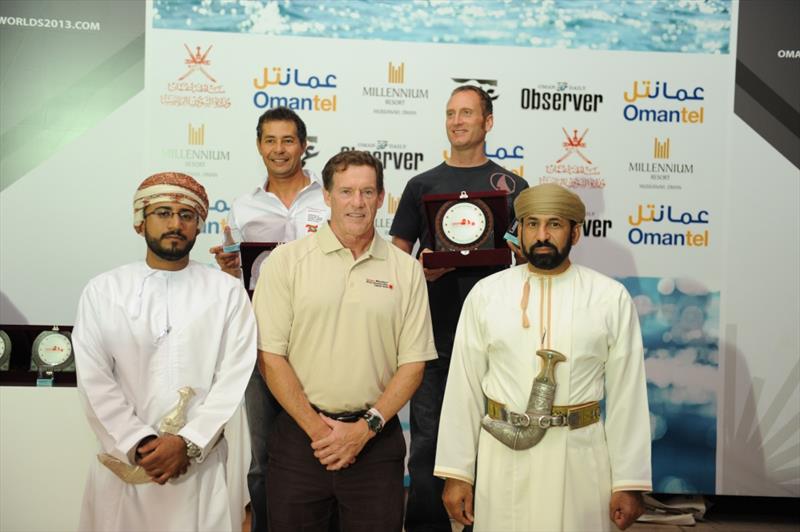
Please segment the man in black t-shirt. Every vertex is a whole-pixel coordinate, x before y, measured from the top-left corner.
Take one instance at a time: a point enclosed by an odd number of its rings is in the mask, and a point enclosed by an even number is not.
[[[411,446],[408,466],[411,480],[406,513],[405,530],[409,532],[434,531],[451,532],[449,519],[441,500],[444,481],[433,476],[433,470],[440,413],[457,323],[465,297],[480,279],[497,271],[498,267],[425,269],[435,342],[439,358],[427,364],[423,382],[411,400]],[[395,245],[410,253],[418,239],[420,254],[434,249],[434,238],[431,234],[422,198],[429,194],[495,191],[500,190],[508,193],[509,220],[514,220],[513,202],[517,195],[529,185],[525,180],[487,159],[485,155],[485,137],[493,125],[492,102],[488,94],[478,87],[466,85],[454,89],[447,104],[446,119],[446,132],[451,145],[450,160],[411,179],[404,190],[390,230]]]

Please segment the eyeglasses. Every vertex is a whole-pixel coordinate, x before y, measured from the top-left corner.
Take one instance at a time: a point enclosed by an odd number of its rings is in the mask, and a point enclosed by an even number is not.
[[[175,212],[168,208],[158,208],[144,215],[146,216],[155,215],[160,220],[165,222],[171,220],[174,215],[178,216],[180,222],[188,224],[196,221],[198,217],[197,213],[188,209]]]

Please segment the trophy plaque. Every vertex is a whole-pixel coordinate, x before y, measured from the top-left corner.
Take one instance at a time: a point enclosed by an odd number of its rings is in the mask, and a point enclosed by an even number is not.
[[[423,254],[423,263],[426,268],[500,266],[511,265],[511,251],[507,246],[503,237],[508,221],[507,193],[500,191],[468,193],[464,191],[454,194],[437,194],[424,196],[423,201],[426,210],[430,233],[434,237],[434,252]]]
[[[0,371],[5,371],[9,369],[10,356],[11,356],[12,343],[10,338],[4,330],[0,329]]]
[[[76,383],[74,348],[71,337],[72,325],[41,325],[0,323],[0,386],[43,386],[74,387]]]
[[[240,245],[240,251],[244,284],[251,298],[253,294],[260,271],[262,265],[269,255],[281,242],[242,242]]]
[[[34,340],[31,352],[31,369],[38,371],[37,386],[52,386],[55,371],[65,371],[74,370],[74,357],[70,333],[60,331],[58,326],[54,326],[51,330],[41,332]]]

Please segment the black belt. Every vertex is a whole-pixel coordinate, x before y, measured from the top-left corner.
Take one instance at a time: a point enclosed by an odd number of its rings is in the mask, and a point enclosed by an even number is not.
[[[317,412],[322,414],[329,418],[342,422],[349,423],[355,422],[363,418],[367,411],[368,410],[362,410],[350,412],[346,412],[334,413],[328,412],[321,409],[312,404],[312,408]]]

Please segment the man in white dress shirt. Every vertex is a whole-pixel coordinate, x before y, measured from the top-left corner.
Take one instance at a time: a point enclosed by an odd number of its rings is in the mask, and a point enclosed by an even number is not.
[[[239,511],[230,507],[225,468],[227,449],[223,429],[242,399],[256,356],[255,319],[242,283],[215,269],[189,260],[189,254],[209,209],[205,189],[187,174],[161,173],[145,179],[134,196],[134,229],[147,240],[146,260],[115,268],[92,279],[82,294],[73,333],[79,391],[90,424],[101,445],[103,463],[94,460],[85,489],[79,530],[192,530],[203,531],[240,530]],[[143,483],[128,483],[103,464],[110,462],[130,470],[139,465]],[[185,417],[170,416],[172,433],[165,430],[164,418],[175,411],[181,389],[192,388],[183,399]]]
[[[314,232],[328,220],[330,211],[324,201],[322,181],[315,173],[303,169],[302,158],[307,146],[307,128],[302,119],[293,111],[282,106],[267,111],[260,116],[257,125],[257,148],[267,170],[267,178],[263,184],[234,199],[226,224],[234,234],[239,233],[243,242],[286,242],[296,240]],[[240,276],[241,261],[238,253],[224,253],[221,245],[210,249],[223,270],[236,277]],[[257,279],[255,275],[251,278],[249,289],[254,289]]]
[[[577,195],[557,185],[543,184],[523,191],[515,201],[515,211],[520,223],[518,237],[529,262],[482,279],[467,296],[458,325],[441,417],[434,474],[446,480],[443,499],[449,515],[463,524],[474,524],[475,532],[502,530],[539,531],[566,530],[610,530],[612,522],[621,529],[629,527],[643,511],[641,492],[651,490],[650,433],[642,340],[637,314],[631,298],[619,282],[568,260],[571,247],[578,242],[586,208]],[[560,361],[549,372],[540,370],[547,354]],[[605,396],[605,421],[601,421],[599,401]],[[540,406],[549,392],[546,408]]]

